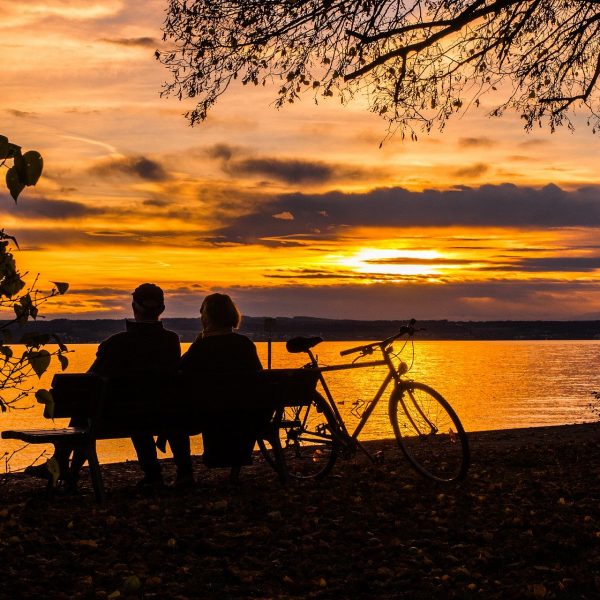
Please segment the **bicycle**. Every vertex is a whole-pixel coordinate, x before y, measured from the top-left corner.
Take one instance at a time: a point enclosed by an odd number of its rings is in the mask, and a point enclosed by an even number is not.
[[[270,464],[275,466],[275,454],[272,449],[274,442],[279,444],[290,476],[297,479],[322,478],[330,472],[340,454],[351,454],[360,449],[373,463],[378,460],[359,442],[358,437],[389,385],[394,383],[388,405],[388,415],[398,444],[411,466],[422,475],[437,482],[455,482],[465,477],[469,466],[470,454],[467,436],[458,416],[441,394],[428,385],[405,378],[410,367],[399,356],[408,340],[398,353],[394,354],[392,343],[403,336],[413,338],[416,321],[412,320],[397,333],[381,341],[350,348],[339,352],[341,356],[358,354],[353,362],[321,367],[312,349],[323,340],[319,337],[296,337],[287,342],[287,350],[292,353],[306,352],[310,361],[304,368],[316,370],[325,397],[316,391],[302,403],[294,402],[278,411],[273,424],[279,433],[279,440],[270,443],[266,440],[259,441],[260,451]],[[367,402],[359,422],[354,431],[349,432],[323,375],[328,372],[386,365],[388,372],[373,398]],[[382,353],[380,359],[357,362],[361,359],[372,356],[376,352]]]

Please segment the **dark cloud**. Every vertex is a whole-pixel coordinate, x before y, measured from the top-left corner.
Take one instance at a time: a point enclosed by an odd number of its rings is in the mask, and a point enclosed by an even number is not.
[[[359,166],[330,164],[322,161],[315,161],[274,157],[248,156],[248,151],[225,144],[217,144],[208,148],[205,152],[210,159],[222,161],[221,167],[225,173],[233,176],[242,175],[280,181],[290,184],[324,184],[339,180],[370,180],[375,174],[373,170],[366,170]],[[377,175],[385,174],[384,170],[378,169]]]
[[[104,213],[103,209],[74,201],[64,200],[55,200],[32,198],[20,199],[17,204],[0,203],[0,213],[9,214],[16,217],[21,217],[62,220],[75,219]]]
[[[202,283],[171,288],[156,280],[165,290],[166,317],[197,317],[200,304],[205,295],[216,291],[231,294],[243,315],[259,317],[281,317],[304,316],[353,319],[407,319],[494,320],[586,319],[590,317],[594,299],[600,295],[600,284],[592,282],[566,282],[562,280],[547,280],[532,282],[506,279],[488,282],[451,283],[442,286],[425,281],[383,282],[370,285],[353,282],[342,285],[331,285],[325,280],[310,285],[294,284],[269,287],[239,286],[212,288]],[[71,295],[75,306],[79,298],[91,298],[99,307],[86,313],[84,318],[118,318],[130,316],[130,295],[137,282],[123,288],[99,287],[71,288],[65,300]],[[61,304],[62,313],[51,315],[83,318],[81,313],[70,313],[71,307]],[[595,312],[593,318],[599,318]]]
[[[336,173],[335,168],[325,163],[296,160],[284,160],[273,158],[249,158],[249,159],[230,161],[227,170],[234,173],[243,173],[249,175],[259,175],[293,184],[306,183],[325,183],[332,180]]]
[[[229,223],[211,233],[209,241],[227,244],[263,243],[270,246],[280,243],[284,245],[339,237],[348,227],[444,227],[459,226],[483,228],[488,227],[540,228],[557,227],[600,227],[600,187],[589,187],[573,191],[565,191],[553,185],[538,189],[505,184],[501,185],[487,185],[476,188],[465,187],[445,191],[429,190],[415,193],[402,188],[376,189],[366,193],[352,194],[333,192],[322,194],[292,194],[266,199],[261,203],[256,203],[252,212],[240,217],[229,218]],[[272,217],[287,213],[293,215],[293,220]]]
[[[227,161],[231,159],[236,151],[235,147],[225,144],[217,144],[207,149],[207,153],[210,158],[215,159],[219,159]]]
[[[110,177],[116,175],[124,175],[131,176],[150,181],[164,181],[170,178],[161,164],[146,157],[142,156],[135,156],[109,160],[94,166],[89,170],[95,175]]]
[[[495,145],[494,141],[488,138],[484,137],[466,137],[464,138],[459,138],[458,143],[459,146],[465,148],[487,148],[491,147]]]
[[[143,201],[142,205],[160,208],[165,207],[170,205],[171,203],[165,200],[157,199],[150,199]]]
[[[531,272],[588,272],[600,269],[600,257],[569,257],[560,256],[556,257],[534,258],[519,259],[511,260],[510,264],[502,264],[494,266],[484,266],[483,270]]]
[[[15,109],[8,109],[4,111],[13,117],[20,118],[35,118],[38,116],[37,113],[32,112],[28,112]]]
[[[590,304],[581,302],[580,298],[591,298],[600,294],[600,283],[558,281],[526,282],[519,280],[502,280],[493,282],[449,283],[443,286],[422,281],[391,283],[332,285],[323,284],[282,286],[274,288],[233,286],[220,291],[231,294],[245,314],[255,316],[307,316],[358,319],[448,319],[458,320],[531,319],[572,319],[583,318],[584,313],[590,310]],[[177,314],[178,306],[171,305],[172,314]]]
[[[149,37],[138,37],[136,38],[119,38],[115,39],[105,38],[101,39],[101,41],[112,44],[124,46],[145,47],[150,48],[154,48],[158,45],[158,41],[156,39]]]
[[[453,172],[456,177],[469,178],[477,178],[487,173],[490,169],[489,165],[483,163],[476,163],[476,164],[458,169]]]

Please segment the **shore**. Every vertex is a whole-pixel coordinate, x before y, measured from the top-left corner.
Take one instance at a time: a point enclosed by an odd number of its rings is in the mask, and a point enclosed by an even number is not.
[[[0,598],[38,599],[109,598],[185,599],[190,598],[374,598],[597,598],[600,594],[600,424],[577,425],[470,433],[472,463],[467,479],[458,486],[432,485],[413,472],[392,441],[369,442],[373,450],[384,450],[385,461],[374,468],[363,456],[338,461],[331,475],[321,482],[294,482],[283,488],[261,458],[242,470],[239,485],[230,485],[227,470],[210,470],[196,463],[197,487],[183,492],[167,490],[151,494],[133,488],[140,475],[136,462],[103,466],[108,502],[97,506],[85,471],[79,494],[46,500],[42,482],[17,474],[0,477],[0,555],[3,575]],[[174,476],[171,461],[164,461],[166,480]]]

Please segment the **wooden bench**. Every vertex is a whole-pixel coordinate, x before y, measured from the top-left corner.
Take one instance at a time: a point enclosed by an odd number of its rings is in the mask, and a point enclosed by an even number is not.
[[[232,373],[212,380],[209,386],[205,381],[194,382],[179,375],[166,378],[104,378],[91,374],[58,374],[53,377],[51,391],[54,403],[52,418],[77,418],[85,426],[29,430],[11,430],[2,432],[2,439],[15,439],[34,444],[56,444],[67,442],[85,446],[95,496],[98,501],[104,501],[105,494],[96,447],[96,440],[127,438],[139,433],[164,436],[171,432],[183,432],[189,435],[203,434],[203,462],[208,467],[229,467],[235,477],[242,466],[251,464],[256,439],[267,439],[275,452],[275,468],[281,481],[288,480],[274,417],[283,406],[309,403],[315,391],[318,374],[305,369],[273,369],[251,373]]]

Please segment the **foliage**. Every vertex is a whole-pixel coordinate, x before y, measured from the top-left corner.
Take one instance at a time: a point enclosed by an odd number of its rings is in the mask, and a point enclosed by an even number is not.
[[[491,114],[499,117],[508,107],[520,113],[527,131],[537,124],[553,129],[564,124],[572,128],[570,116],[576,107],[582,106],[595,133],[600,123],[600,99],[597,86],[600,73],[600,2],[596,0],[223,0],[170,0],[162,38],[172,46],[156,56],[172,73],[173,81],[165,85],[164,94],[197,99],[197,107],[185,114],[192,125],[204,120],[210,108],[235,80],[256,85],[277,85],[276,107],[296,100],[305,92],[316,98],[338,95],[344,103],[358,93],[365,93],[370,109],[388,121],[390,130],[414,133],[417,125],[428,132],[435,123],[441,130],[450,116],[480,102],[480,98],[488,93],[496,104]]]
[[[0,310],[9,309],[13,317],[0,322],[0,410],[4,412],[20,400],[28,395],[31,390],[27,383],[31,375],[35,374],[39,378],[47,369],[54,354],[64,370],[68,366],[67,348],[55,334],[26,333],[17,340],[13,340],[14,325],[23,325],[31,319],[36,320],[39,314],[39,307],[50,298],[66,293],[69,284],[62,282],[53,282],[55,287],[49,292],[41,292],[37,287],[38,276],[28,285],[17,267],[16,261],[9,245],[11,241],[18,247],[16,239],[1,230],[0,231]],[[6,166],[6,160],[12,160],[13,164],[6,172],[6,185],[15,202],[25,187],[35,185],[41,175],[43,168],[43,159],[37,151],[21,152],[21,147],[10,142],[6,136],[0,135],[0,165]],[[46,397],[36,395],[38,402],[45,404],[45,414],[51,417],[52,406]],[[14,341],[25,348],[20,354],[16,354],[11,344]],[[56,344],[56,350],[50,351],[43,346],[52,343]]]
[[[29,394],[28,379],[35,374],[39,378],[47,369],[50,364],[52,356],[56,356],[63,370],[68,366],[67,348],[55,334],[29,332],[18,339],[13,339],[13,330],[15,325],[20,325],[38,317],[40,306],[52,297],[66,293],[69,285],[63,282],[53,282],[54,286],[50,292],[41,292],[37,287],[37,276],[31,284],[27,285],[22,274],[18,271],[15,259],[9,246],[9,240],[16,241],[0,229],[0,310],[9,309],[13,316],[9,319],[0,321],[0,409],[3,413],[10,407]],[[23,345],[24,349],[18,354],[13,350],[12,342]],[[51,343],[56,345],[56,349],[50,351],[43,346]]]
[[[43,168],[43,160],[40,154],[36,151],[31,150],[22,155],[21,147],[10,142],[7,137],[0,135],[0,166],[6,166],[6,160],[13,160],[13,166],[9,167],[6,174],[6,185],[14,201],[17,202],[18,197],[26,186],[34,186],[40,178]]]

